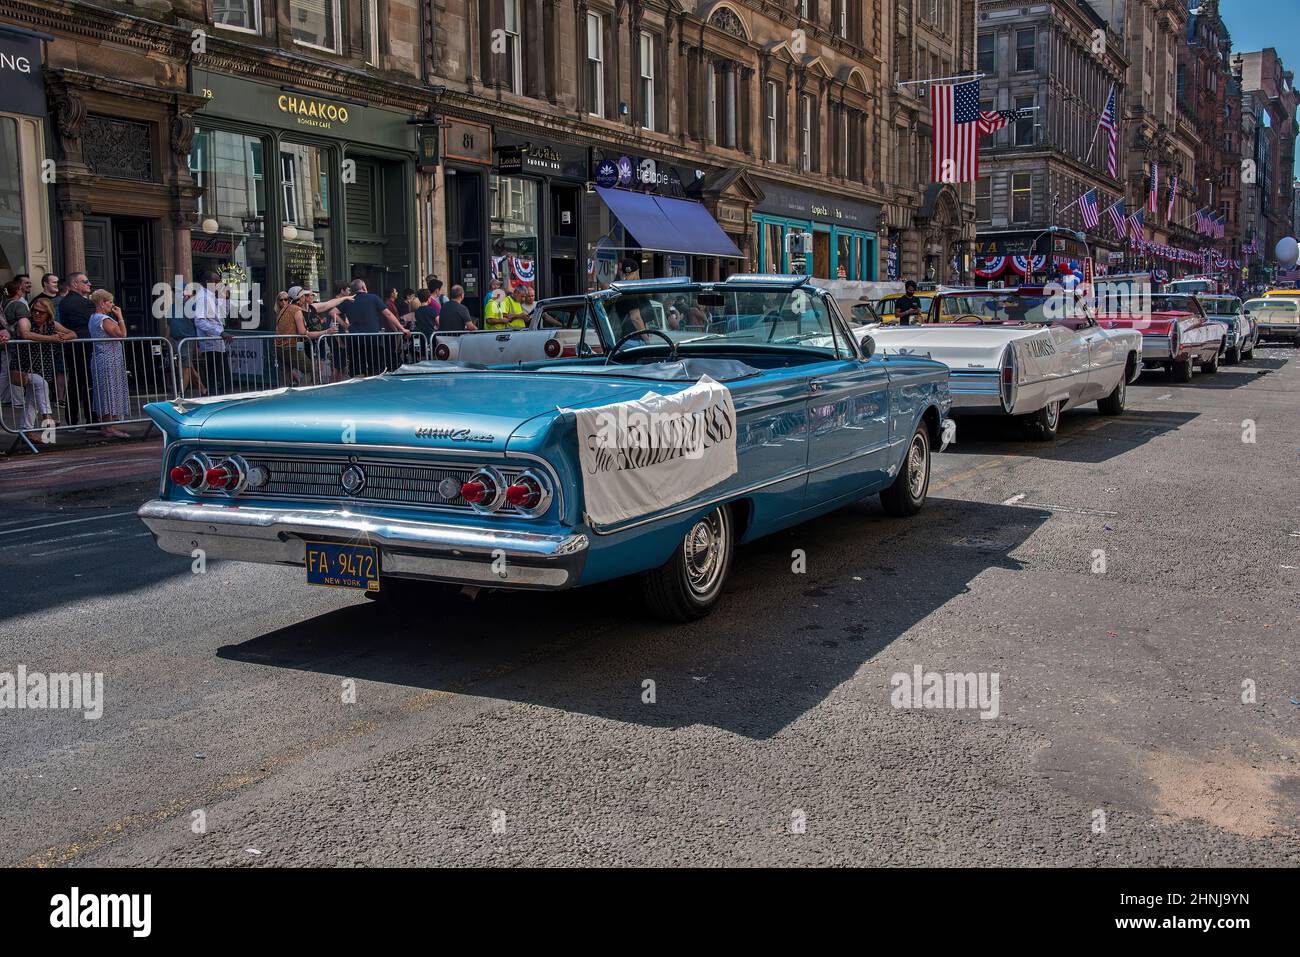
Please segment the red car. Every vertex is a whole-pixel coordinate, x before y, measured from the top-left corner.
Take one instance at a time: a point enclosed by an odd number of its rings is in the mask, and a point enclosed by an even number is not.
[[[1112,307],[1111,311],[1103,311],[1098,315],[1099,324],[1105,328],[1132,328],[1142,332],[1143,364],[1146,368],[1164,367],[1179,382],[1191,381],[1194,366],[1199,365],[1202,371],[1211,374],[1218,371],[1219,361],[1224,352],[1228,326],[1208,316],[1194,295],[1158,293],[1149,295],[1149,310],[1147,297],[1138,297],[1124,309],[1113,309],[1114,303],[1102,303]]]

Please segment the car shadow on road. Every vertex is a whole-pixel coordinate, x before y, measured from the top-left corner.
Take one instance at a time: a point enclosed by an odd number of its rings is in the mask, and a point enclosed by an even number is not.
[[[1248,386],[1273,372],[1275,367],[1265,367],[1262,363],[1253,367],[1243,364],[1227,366],[1221,366],[1216,374],[1206,374],[1198,370],[1190,382],[1174,384],[1170,388],[1227,391]]]
[[[963,592],[986,570],[1021,568],[1013,554],[1051,515],[1045,510],[934,498],[921,515],[909,520],[888,519],[873,499],[739,549],[727,593],[709,618],[682,626],[648,620],[635,606],[636,582],[628,580],[562,593],[498,593],[469,604],[446,600],[433,590],[429,604],[399,615],[369,600],[218,650],[219,656],[241,662],[522,703],[652,727],[707,725],[754,738],[769,738],[813,708],[895,640]],[[646,703],[647,680],[654,682],[656,703]]]
[[[1063,413],[1057,439],[1045,442],[1030,440],[1019,423],[1007,416],[963,416],[958,422],[955,444],[945,451],[944,455],[1015,455],[1046,460],[1097,464],[1127,452],[1158,436],[1174,431],[1198,416],[1195,412],[1129,409],[1124,415],[1112,417],[1100,415],[1092,405]]]

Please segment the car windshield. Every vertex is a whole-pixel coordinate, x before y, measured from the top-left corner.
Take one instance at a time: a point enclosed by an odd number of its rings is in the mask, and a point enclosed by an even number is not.
[[[1261,299],[1249,300],[1244,307],[1247,312],[1259,312],[1263,311],[1293,313],[1300,311],[1300,304],[1295,301],[1275,298]]]
[[[624,290],[600,299],[602,336],[611,346],[623,337],[630,337],[625,349],[668,344],[665,337],[682,350],[731,344],[774,349],[798,348],[834,355],[853,355],[842,331],[836,327],[827,301],[815,291],[802,288],[791,289],[697,288],[688,289]]]
[[[1201,299],[1202,304],[1207,314],[1219,316],[1235,316],[1241,307],[1241,301],[1236,298],[1227,298],[1225,299]]]
[[[1198,300],[1191,295],[1152,294],[1151,299],[1151,311],[1156,312],[1185,312],[1194,314],[1198,312],[1197,306]]]
[[[1076,324],[1088,321],[1088,317],[1082,306],[1076,306],[1068,317],[1064,316],[1061,302],[1045,295],[991,290],[985,293],[939,296],[938,321],[945,322],[988,324],[1014,322],[1049,324]]]

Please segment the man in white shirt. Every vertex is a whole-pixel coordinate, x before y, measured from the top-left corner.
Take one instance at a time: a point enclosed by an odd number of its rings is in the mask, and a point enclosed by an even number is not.
[[[225,311],[215,292],[221,280],[217,273],[210,271],[201,276],[202,285],[196,292],[188,307],[192,309],[196,332],[199,337],[198,348],[203,361],[204,377],[211,394],[220,394],[229,391],[229,368],[226,348],[224,315]]]

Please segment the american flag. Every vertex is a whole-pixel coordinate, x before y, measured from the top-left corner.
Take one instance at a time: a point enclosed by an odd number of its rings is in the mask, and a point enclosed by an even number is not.
[[[1098,227],[1100,220],[1100,209],[1096,190],[1092,189],[1082,195],[1078,201],[1083,222],[1086,228],[1092,230]]]
[[[1107,209],[1107,213],[1118,235],[1122,237],[1126,234],[1126,212],[1123,200],[1118,200]]]
[[[994,111],[981,111],[979,122],[981,132],[988,133],[993,133],[1007,126],[1009,122],[1021,116],[1021,111],[1016,109],[1005,109]]]
[[[1116,179],[1119,175],[1118,154],[1119,122],[1117,115],[1116,88],[1113,83],[1105,107],[1099,119],[1099,128],[1108,132],[1107,154],[1106,167],[1109,174]]]
[[[1208,225],[1208,218],[1206,209],[1203,207],[1195,212],[1196,228],[1197,233],[1208,234],[1209,230]]]
[[[1168,187],[1168,200],[1165,221],[1170,223],[1173,219],[1178,179],[1177,174],[1171,174]]]
[[[1159,174],[1158,163],[1156,160],[1152,160],[1149,165],[1149,175],[1148,208],[1151,213],[1155,214],[1158,210],[1158,200]]]
[[[1128,234],[1131,241],[1135,243],[1143,238],[1144,212],[1142,209],[1138,209],[1128,217]]]
[[[932,160],[932,181],[939,183],[955,183],[975,181],[978,177],[978,139],[983,122],[979,104],[980,84],[977,79],[961,83],[932,85],[932,106],[934,121]]]
[[[1220,213],[1215,215],[1214,222],[1214,237],[1221,239],[1225,237],[1226,216]]]

